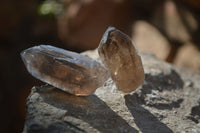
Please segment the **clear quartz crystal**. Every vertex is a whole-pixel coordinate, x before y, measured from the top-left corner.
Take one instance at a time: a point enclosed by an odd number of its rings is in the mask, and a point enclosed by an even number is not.
[[[107,71],[101,64],[94,60],[86,56],[73,52],[47,45],[39,45],[41,46],[36,46],[25,50],[21,52],[21,56],[28,71],[31,75],[42,81],[61,89],[72,94],[79,96],[86,96],[92,94],[98,87],[102,86],[109,76],[109,74]]]
[[[119,90],[125,93],[129,93],[133,91],[139,87],[143,82],[145,75],[144,77],[144,72],[142,62],[137,50],[128,35],[125,34],[118,30],[113,27],[109,27],[106,31],[102,38],[102,39],[99,45],[98,51],[102,61],[110,72],[111,77],[115,83],[118,89]]]

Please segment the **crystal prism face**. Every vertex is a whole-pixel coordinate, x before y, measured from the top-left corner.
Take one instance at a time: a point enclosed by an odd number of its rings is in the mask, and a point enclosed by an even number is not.
[[[39,45],[41,46],[36,46],[25,50],[21,52],[21,56],[28,71],[31,75],[41,80],[42,81],[61,89],[72,94],[79,96],[86,96],[92,94],[98,87],[102,86],[109,76],[109,74],[107,71],[101,64],[94,60],[86,56],[73,52],[47,45]]]
[[[131,40],[127,35],[116,29],[112,27],[109,27],[106,31],[102,38],[101,42],[100,42],[98,50],[100,57],[102,61],[108,69],[112,78],[116,85],[119,90],[125,93],[129,93],[133,91],[139,87],[143,82],[145,75],[144,77],[144,72],[142,62],[140,57],[134,45]]]

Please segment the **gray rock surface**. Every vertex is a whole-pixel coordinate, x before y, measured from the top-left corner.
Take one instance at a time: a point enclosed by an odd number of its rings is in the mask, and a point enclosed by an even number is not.
[[[47,85],[39,87],[33,87],[30,95],[27,100],[27,112],[25,125],[23,133],[33,133],[37,132],[44,133],[96,133],[100,132],[105,133],[139,133],[137,132],[150,133],[200,133],[200,73],[176,67],[159,60],[152,55],[144,53],[141,54],[145,72],[145,80],[141,87],[140,87],[135,91],[127,95],[124,94],[116,90],[116,87],[111,79],[110,79],[101,87],[97,89],[95,93],[87,97],[76,97],[51,86]],[[87,51],[85,54],[93,58],[97,59],[99,58],[96,51]]]

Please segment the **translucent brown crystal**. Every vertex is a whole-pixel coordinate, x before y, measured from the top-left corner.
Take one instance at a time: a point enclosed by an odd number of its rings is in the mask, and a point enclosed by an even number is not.
[[[144,72],[142,62],[140,57],[134,45],[128,35],[127,35],[116,29],[112,27],[109,27],[106,31],[102,38],[102,39],[99,45],[98,51],[102,61],[108,69],[112,78],[116,85],[119,90],[125,93],[128,93],[133,91],[140,86],[143,82],[145,75],[144,77]]]
[[[32,74],[35,77],[47,83],[63,90],[72,94],[79,96],[86,96],[92,94],[98,87],[102,86],[109,76],[109,74],[107,71],[101,64],[94,60],[86,56],[73,52],[47,45],[39,45],[41,46],[36,46],[25,50],[21,52],[21,56],[27,69],[31,75]]]

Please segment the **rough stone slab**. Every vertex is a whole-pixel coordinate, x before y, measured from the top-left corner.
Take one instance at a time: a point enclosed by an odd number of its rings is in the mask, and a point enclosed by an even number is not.
[[[77,97],[50,86],[33,87],[30,95],[27,100],[27,112],[25,125],[23,133],[33,133],[37,132],[46,133],[95,133],[135,133],[139,132],[148,133],[200,133],[200,72],[195,72],[181,68],[177,68],[171,65],[159,60],[152,55],[143,53],[142,55],[142,59],[146,76],[143,85],[134,92],[128,95],[124,95],[116,90],[116,88],[112,80],[110,79],[101,87],[96,90],[95,94],[85,97]],[[96,59],[99,58],[96,51],[89,51],[83,54],[85,54]]]

